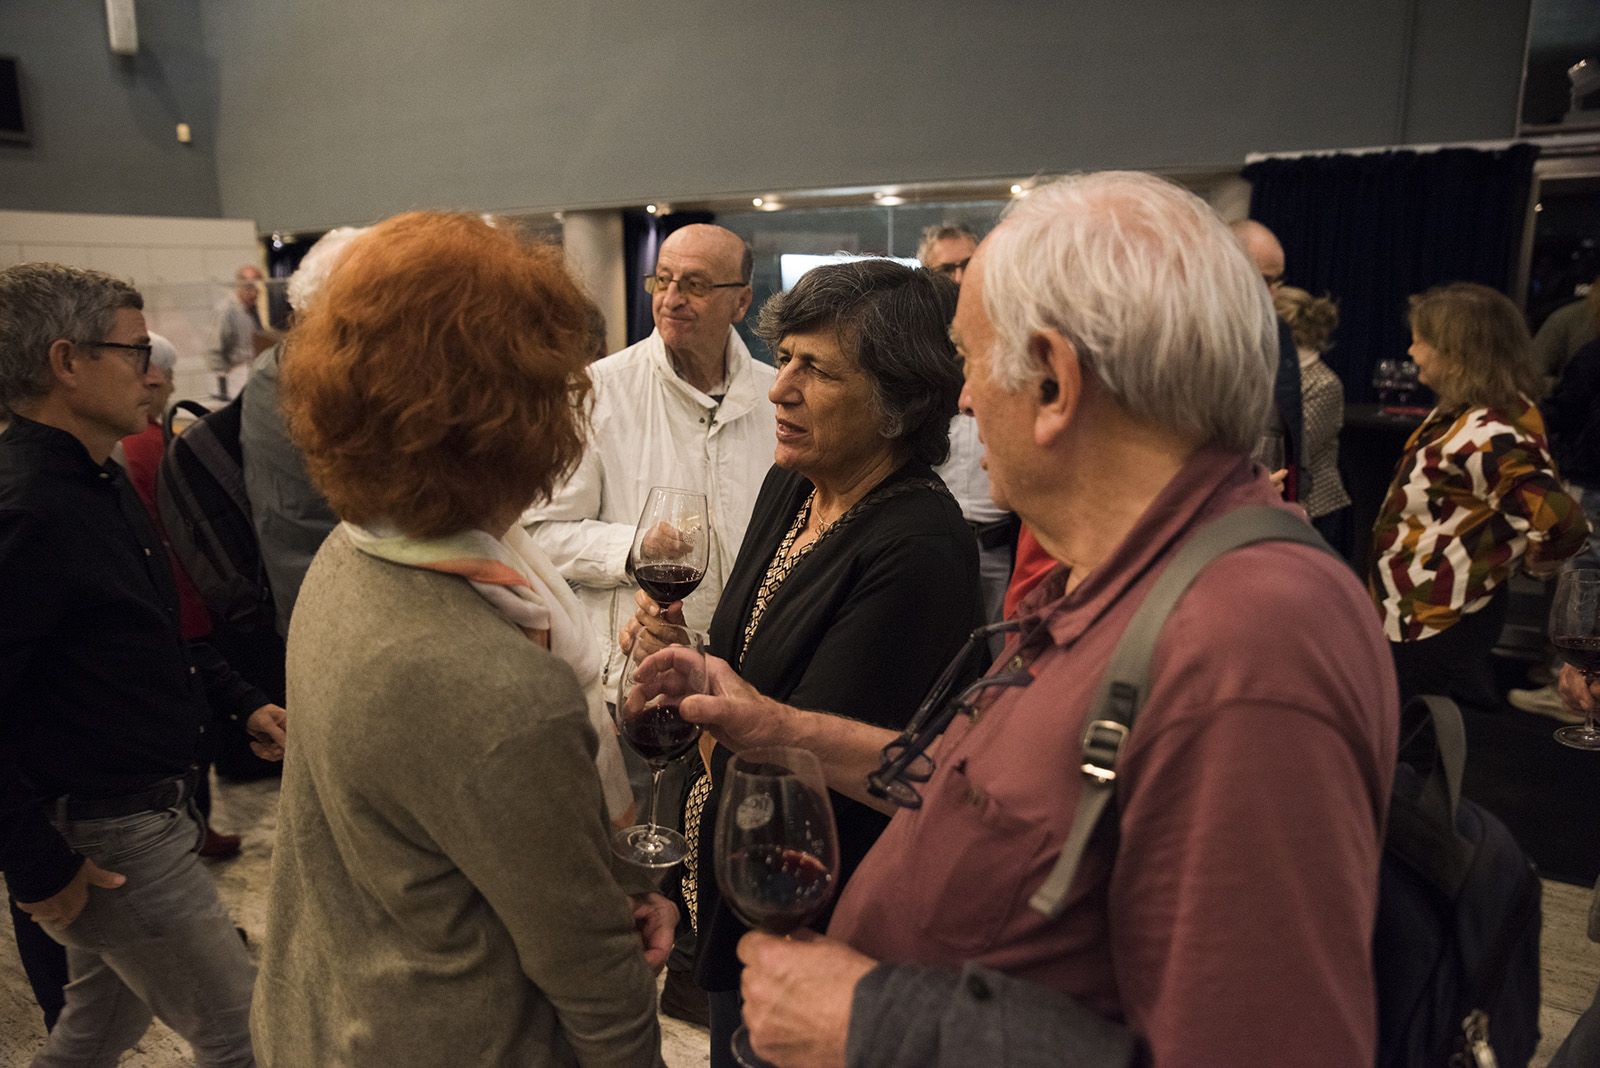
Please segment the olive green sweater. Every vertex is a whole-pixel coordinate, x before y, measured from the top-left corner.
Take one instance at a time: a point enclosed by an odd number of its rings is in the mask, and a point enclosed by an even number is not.
[[[396,565],[361,554],[337,528],[309,570],[292,622],[288,655],[289,732],[269,901],[269,921],[252,1013],[256,1054],[265,1066],[462,1066],[656,1065],[660,1061],[654,990],[623,888],[612,873],[592,729],[570,668],[532,643],[459,577]]]

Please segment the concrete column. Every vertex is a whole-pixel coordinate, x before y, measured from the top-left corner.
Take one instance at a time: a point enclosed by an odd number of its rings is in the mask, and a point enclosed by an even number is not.
[[[625,347],[628,289],[624,265],[623,221],[621,212],[613,210],[587,211],[567,211],[563,215],[563,241],[568,264],[607,319],[607,352],[614,352]]]

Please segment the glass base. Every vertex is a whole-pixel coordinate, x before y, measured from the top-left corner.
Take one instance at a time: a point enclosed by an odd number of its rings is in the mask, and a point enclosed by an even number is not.
[[[776,1068],[771,1063],[765,1060],[755,1053],[751,1044],[747,1027],[741,1024],[735,1031],[731,1037],[730,1047],[735,1059],[742,1068]]]
[[[613,852],[622,859],[634,864],[651,868],[668,868],[682,861],[687,851],[687,842],[681,834],[668,828],[641,824],[622,829],[614,833],[611,840]]]
[[[1560,728],[1554,732],[1555,740],[1570,747],[1585,750],[1600,750],[1600,730],[1589,724],[1573,725]]]

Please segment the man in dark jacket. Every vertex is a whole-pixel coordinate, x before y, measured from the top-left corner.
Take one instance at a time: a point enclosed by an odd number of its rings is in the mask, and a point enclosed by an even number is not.
[[[65,1006],[34,1066],[100,1064],[136,1043],[155,1014],[190,1042],[201,1065],[251,1064],[248,1016],[254,969],[196,855],[203,831],[193,804],[197,746],[213,715],[246,723],[261,756],[281,760],[285,712],[239,678],[207,645],[185,642],[178,631],[178,597],[162,543],[120,468],[107,460],[117,440],[146,426],[155,382],[140,295],[132,286],[97,272],[34,262],[0,271],[0,405],[14,416],[0,443],[0,865],[16,906],[67,949],[71,980]]]

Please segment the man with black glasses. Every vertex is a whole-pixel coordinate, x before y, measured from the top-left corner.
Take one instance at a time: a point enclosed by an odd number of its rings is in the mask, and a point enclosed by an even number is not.
[[[185,643],[179,634],[177,596],[163,544],[120,469],[107,459],[119,438],[144,429],[152,402],[151,347],[136,289],[98,272],[36,262],[0,270],[0,405],[14,416],[0,443],[0,866],[16,906],[67,949],[71,980],[63,1009],[35,1066],[109,1064],[139,1040],[154,1014],[189,1041],[201,1065],[251,1065],[248,1014],[254,968],[196,855],[203,831],[192,801],[198,741],[212,719],[246,720],[260,756],[281,760],[285,715],[203,645]]]
[[[1370,1064],[1376,1056],[1376,997],[1370,956],[1380,850],[1398,734],[1397,691],[1385,643],[1360,582],[1334,557],[1310,545],[1268,540],[1223,555],[1199,574],[1160,629],[1143,707],[1118,755],[1086,760],[1089,715],[1110,654],[1178,548],[1210,521],[1248,506],[1287,509],[1250,457],[1270,408],[1278,332],[1266,288],[1221,221],[1194,195],[1147,175],[1112,173],[1071,177],[1019,200],[976,252],[965,277],[953,328],[996,502],[1016,511],[1059,565],[1019,607],[1014,635],[986,681],[957,695],[948,726],[936,740],[938,697],[923,729],[900,736],[861,723],[783,706],[752,692],[721,662],[713,663],[713,695],[685,697],[680,711],[736,751],[755,745],[801,745],[820,756],[832,788],[896,814],[842,893],[825,939],[781,939],[754,932],[742,941],[744,1013],[757,1052],[779,1064],[917,1065],[1075,1063],[1087,1048],[1129,1055],[1126,1031],[1147,1045],[1154,1064]],[[1082,798],[1109,796],[1115,798],[1060,893],[1049,881]]]

